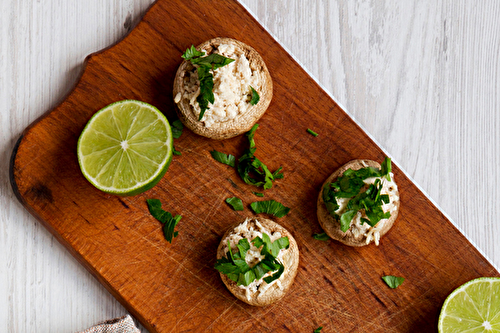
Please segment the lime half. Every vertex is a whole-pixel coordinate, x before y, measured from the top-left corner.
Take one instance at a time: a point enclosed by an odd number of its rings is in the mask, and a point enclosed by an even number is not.
[[[500,278],[494,278],[486,277],[472,280],[466,283],[455,290],[448,296],[444,303],[440,314],[438,326],[439,332],[444,333],[459,332],[470,333],[489,332],[487,333],[500,332]]]
[[[109,105],[97,112],[89,121],[80,136],[77,148],[77,153],[81,171],[88,181],[100,190],[108,193],[120,195],[134,195],[146,191],[158,183],[167,170],[172,159],[173,149],[173,140],[169,123],[165,116],[155,107],[143,102],[131,100],[124,100]]]

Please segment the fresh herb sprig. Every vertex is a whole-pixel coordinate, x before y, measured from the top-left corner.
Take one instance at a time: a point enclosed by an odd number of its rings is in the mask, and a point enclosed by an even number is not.
[[[363,180],[372,177],[384,177],[390,181],[391,164],[391,160],[386,157],[381,165],[380,169],[372,167],[363,168],[356,170],[348,169],[335,182],[326,184],[323,190],[323,200],[330,215],[340,222],[341,229],[344,233],[349,229],[351,221],[360,210],[364,210],[367,217],[361,219],[362,223],[367,223],[373,227],[382,219],[386,219],[390,217],[390,212],[384,212],[381,206],[385,203],[389,203],[389,196],[380,194],[383,186],[379,178],[363,192],[360,191],[365,185]],[[346,211],[339,216],[336,212],[340,207],[337,201],[338,198],[349,198]]]
[[[182,217],[177,214],[174,218],[170,212],[164,211],[161,207],[162,205],[160,199],[146,199],[150,214],[163,224],[163,231],[165,239],[169,242],[172,243],[173,238],[177,237],[179,231],[174,231],[176,226]]]
[[[225,57],[219,54],[213,53],[207,56],[206,57],[204,52],[198,51],[193,45],[189,48],[188,48],[182,56],[185,60],[189,61],[197,68],[198,78],[200,82],[200,93],[197,99],[201,111],[199,117],[200,122],[203,117],[205,112],[208,108],[209,103],[213,104],[215,100],[214,98],[213,89],[214,84],[212,71],[224,66],[234,61],[234,59]]]
[[[275,272],[275,273],[262,279],[268,284],[280,277],[284,271],[284,265],[277,259],[280,249],[288,249],[289,245],[289,241],[288,237],[282,237],[272,242],[270,238],[266,233],[262,233],[262,238],[258,237],[254,238],[251,242],[258,248],[262,247],[260,253],[265,257],[261,261],[252,267],[247,264],[245,258],[247,253],[250,248],[250,244],[246,238],[241,239],[237,245],[238,252],[233,253],[231,249],[231,245],[228,239],[228,251],[226,257],[216,260],[215,269],[217,270],[239,285],[247,286],[254,281],[260,279],[269,272]]]

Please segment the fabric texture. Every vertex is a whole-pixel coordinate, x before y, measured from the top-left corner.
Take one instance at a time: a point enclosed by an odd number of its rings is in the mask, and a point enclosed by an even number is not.
[[[79,333],[140,333],[139,329],[135,325],[134,321],[130,315],[126,315],[126,316],[106,321],[96,325]]]

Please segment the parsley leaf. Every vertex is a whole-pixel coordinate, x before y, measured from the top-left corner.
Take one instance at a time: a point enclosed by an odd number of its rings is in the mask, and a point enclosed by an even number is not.
[[[312,332],[314,333],[320,333],[323,328],[322,326],[320,327],[319,327]]]
[[[259,125],[256,123],[246,135],[249,141],[249,148],[245,150],[243,155],[239,158],[237,168],[238,173],[245,183],[266,189],[272,188],[274,179],[283,178],[282,167],[278,168],[274,173],[271,173],[265,164],[258,159],[254,154],[256,150],[254,136]]]
[[[255,105],[259,102],[260,98],[259,94],[257,92],[254,88],[250,86],[251,92],[251,98],[249,103],[252,105]]]
[[[214,151],[210,151],[210,153],[215,160],[221,163],[228,165],[232,167],[235,167],[235,162],[236,160],[234,156],[230,154],[229,155],[213,150]]]
[[[264,194],[259,192],[251,192],[258,197],[264,197]]]
[[[242,200],[236,197],[231,197],[233,198],[227,198],[225,201],[236,211],[243,211],[244,209],[243,205]]]
[[[163,228],[164,237],[168,242],[172,243],[173,238],[177,237],[178,232],[173,230],[182,217],[177,214],[174,218],[171,213],[164,211],[161,207],[162,205],[160,200],[156,199],[146,199],[150,214],[164,225]]]
[[[366,187],[364,180],[368,178],[375,177],[380,178],[385,176],[390,182],[391,160],[386,157],[381,165],[380,169],[372,167],[368,167],[355,170],[349,169],[344,172],[335,182],[326,184],[323,190],[323,200],[330,215],[340,222],[341,231],[346,232],[350,227],[350,223],[359,211],[363,210],[368,218],[361,218],[362,224],[367,223],[373,227],[382,219],[386,219],[390,217],[390,212],[383,212],[382,205],[389,202],[389,196],[380,194],[383,186],[380,179],[378,179],[363,192],[361,190]],[[340,207],[337,201],[338,198],[348,198],[347,209],[339,216],[336,212]]]
[[[286,215],[290,210],[290,208],[286,207],[280,203],[276,201],[272,200],[267,200],[269,201],[260,201],[254,202],[250,205],[252,209],[256,214],[265,213],[273,215],[279,218],[280,218]]]
[[[319,134],[308,128],[307,131],[307,132],[315,137],[317,137]]]
[[[226,257],[216,260],[215,269],[224,274],[239,285],[247,286],[254,281],[260,279],[269,272],[276,272],[270,276],[264,278],[265,283],[270,283],[281,276],[284,271],[284,266],[276,259],[281,249],[287,249],[289,245],[288,237],[282,237],[272,242],[267,234],[263,233],[262,238],[258,237],[254,238],[251,242],[258,248],[262,247],[260,254],[265,257],[253,267],[249,267],[245,260],[246,254],[250,248],[250,244],[246,238],[241,239],[236,246],[238,250],[235,254],[232,252],[230,243],[228,239],[228,250]]]
[[[204,57],[205,53],[197,50],[193,45],[189,48],[188,48],[182,56],[185,60],[189,61],[197,67],[198,79],[200,82],[200,93],[196,100],[197,100],[201,110],[198,121],[202,119],[205,112],[208,108],[209,103],[214,104],[214,99],[213,88],[214,84],[212,71],[216,69],[224,66],[234,61],[234,59],[227,58],[219,54],[213,53]]]
[[[187,49],[183,55],[181,57],[185,59],[185,60],[189,60],[193,58],[202,56],[206,53],[196,50],[196,49],[193,44],[191,47]]]
[[[190,60],[192,64],[194,64],[212,69],[213,70],[223,67],[236,60],[229,58],[225,57],[219,54],[213,53],[205,57],[203,57],[191,58]]]
[[[171,127],[172,135],[174,139],[178,139],[182,134],[184,126],[183,126],[182,122],[178,119],[174,121],[173,121],[171,125]]]
[[[390,276],[383,276],[382,278],[387,285],[391,288],[394,289],[401,285],[405,279],[406,278],[400,277],[399,277],[388,275]]]
[[[177,156],[179,156],[183,154],[181,152],[176,150],[174,145],[173,150],[173,154]]]
[[[322,234],[315,233],[314,235],[313,233],[313,238],[317,240],[319,240],[326,241],[330,239],[330,237],[325,233],[320,233]]]

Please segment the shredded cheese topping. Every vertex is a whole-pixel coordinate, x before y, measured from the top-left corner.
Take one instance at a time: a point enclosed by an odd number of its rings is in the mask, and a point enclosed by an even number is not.
[[[244,222],[237,226],[223,241],[224,246],[223,249],[224,253],[227,253],[228,249],[227,243],[229,239],[232,252],[238,251],[236,245],[241,239],[246,238],[250,244],[250,248],[246,254],[245,260],[250,267],[252,267],[266,257],[260,254],[260,250],[250,241],[257,237],[262,237],[262,233],[266,233],[273,242],[282,237],[281,233],[277,231],[271,234],[258,220],[247,218]],[[240,285],[239,288],[244,289],[246,298],[250,301],[253,298],[258,297],[266,292],[272,285],[276,284],[279,289],[283,289],[281,282],[285,275],[283,273],[280,278],[275,280],[268,284],[264,280],[265,277],[270,276],[275,272],[269,272],[260,279],[254,281],[247,286]],[[287,250],[285,249],[281,249],[277,257],[280,262],[283,262],[283,257]]]
[[[359,212],[354,217],[351,223],[351,231],[357,241],[365,237],[367,246],[372,240],[378,247],[380,239],[380,232],[388,219],[381,219],[373,228],[367,223],[362,223],[361,218],[367,218],[366,214]],[[364,183],[368,185],[374,184],[377,179],[380,179],[382,186],[381,194],[387,194],[389,197],[389,203],[381,205],[384,212],[390,212],[391,216],[396,210],[396,202],[400,200],[397,194],[397,186],[393,179],[393,174],[389,173],[391,181],[389,181],[384,177],[373,177],[365,179]],[[338,215],[342,215],[347,209],[347,204],[350,199],[348,198],[338,198],[337,202],[339,205],[339,209],[335,211]]]
[[[229,64],[217,69],[213,71],[214,81],[214,103],[209,105],[201,121],[206,127],[210,127],[217,123],[223,123],[237,118],[247,112],[250,107],[251,86],[259,92],[261,79],[260,72],[256,69],[251,69],[249,60],[245,56],[244,51],[232,45],[222,44],[213,52],[235,60]],[[177,104],[183,98],[188,100],[194,111],[196,118],[198,118],[201,110],[196,100],[200,93],[200,84],[197,71],[193,70],[185,73],[184,80],[184,90],[182,95],[177,95],[174,100]]]

